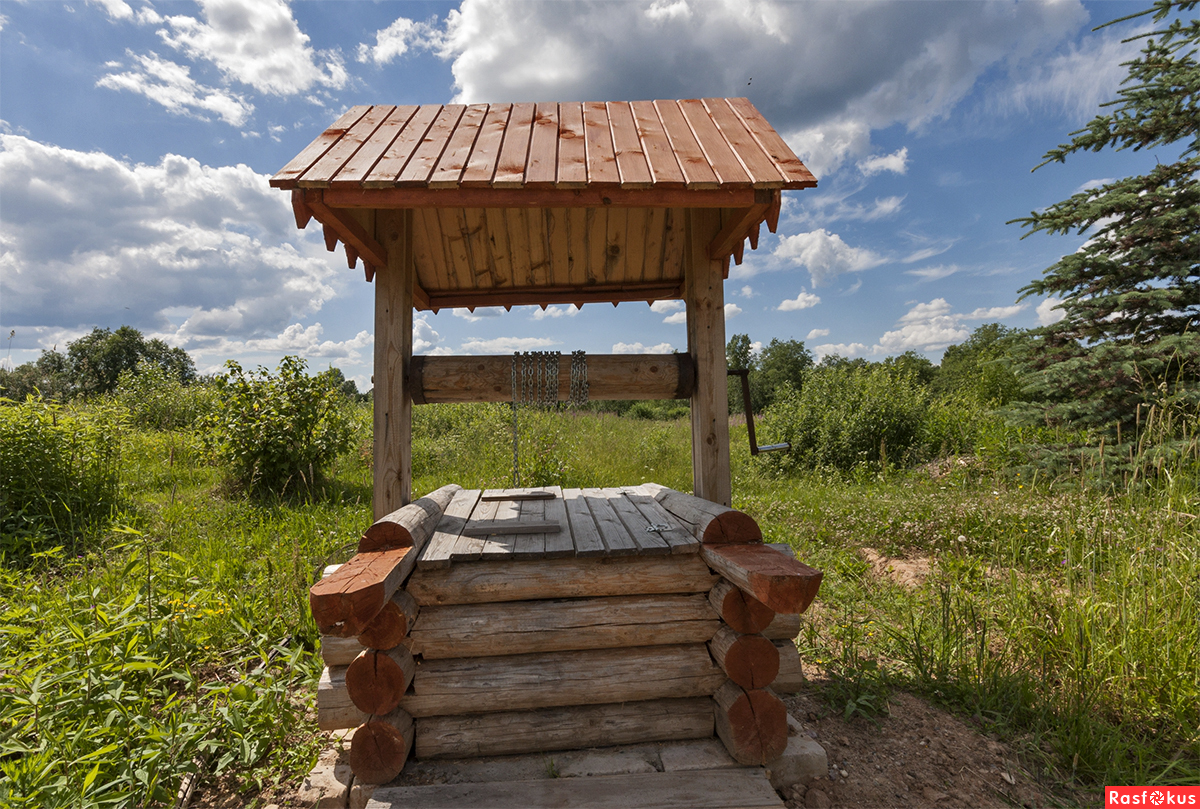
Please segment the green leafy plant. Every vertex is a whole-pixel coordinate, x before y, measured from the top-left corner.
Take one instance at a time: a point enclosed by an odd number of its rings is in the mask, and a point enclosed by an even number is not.
[[[216,409],[203,422],[206,446],[229,466],[233,481],[251,491],[280,493],[315,487],[334,458],[351,447],[352,423],[339,381],[329,371],[313,376],[306,375],[304,360],[289,355],[281,360],[275,376],[263,367],[248,373],[235,361],[226,362],[227,373],[216,380],[218,399]]]
[[[129,411],[130,420],[136,426],[159,430],[166,430],[192,426],[200,419],[212,412],[217,402],[217,391],[213,385],[196,382],[185,384],[175,374],[152,362],[143,359],[134,370],[125,370],[120,374],[115,392],[116,400]]]

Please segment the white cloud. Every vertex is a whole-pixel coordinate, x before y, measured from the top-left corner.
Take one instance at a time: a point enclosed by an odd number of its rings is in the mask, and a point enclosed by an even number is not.
[[[1036,306],[1035,310],[1039,324],[1043,326],[1051,325],[1060,321],[1066,317],[1065,313],[1058,307],[1062,301],[1053,297],[1048,297]]]
[[[671,353],[675,350],[672,344],[665,342],[650,346],[644,346],[641,342],[630,343],[618,342],[612,346],[612,353],[617,354],[662,354]]]
[[[676,19],[681,18],[686,19],[692,16],[691,8],[686,0],[655,0],[644,13],[647,18],[657,21]]]
[[[435,350],[441,341],[440,335],[431,325],[428,321],[428,315],[424,314],[414,315],[413,326],[413,353],[429,353]]]
[[[351,339],[339,341],[323,339],[323,326],[318,322],[306,327],[299,323],[293,323],[274,336],[243,340],[220,338],[205,341],[198,346],[192,345],[190,350],[199,365],[208,362],[218,364],[227,357],[255,353],[264,353],[281,356],[286,354],[299,356],[310,360],[310,370],[318,370],[311,360],[315,358],[327,360],[343,360],[352,363],[362,360],[374,343],[374,336],[368,331],[361,331]],[[186,333],[160,334],[170,343],[188,345],[190,336]]]
[[[108,73],[97,81],[97,86],[115,90],[125,90],[143,95],[175,114],[210,120],[205,113],[215,114],[231,126],[243,126],[255,107],[242,96],[225,90],[201,85],[191,77],[189,68],[161,58],[153,52],[143,56],[127,52],[133,64],[131,68],[123,72]]]
[[[357,48],[357,60],[363,63],[372,62],[378,66],[387,65],[403,55],[412,47],[419,47],[437,49],[441,48],[441,32],[436,26],[436,18],[427,22],[416,22],[410,18],[400,17],[386,28],[375,31],[375,45],[361,43]]]
[[[673,312],[684,308],[684,302],[679,300],[656,300],[649,305],[652,312],[661,313]]]
[[[964,316],[965,319],[976,320],[997,320],[1012,317],[1025,309],[1027,305],[1021,304],[1013,304],[1015,305],[997,307],[979,308]]]
[[[781,302],[776,309],[779,311],[797,311],[813,307],[820,303],[820,297],[812,293],[803,291],[794,299],[787,299]]]
[[[905,271],[905,274],[918,277],[921,281],[925,282],[937,280],[948,277],[958,272],[960,268],[956,265],[951,264],[947,265],[937,265],[915,270],[911,270]]]
[[[687,316],[685,311],[680,311],[672,314],[663,319],[663,323],[675,325],[682,324],[686,324]]]
[[[109,17],[115,20],[124,19],[132,19],[134,15],[133,9],[123,0],[88,0],[89,4],[93,4],[101,6]]]
[[[809,341],[830,335],[830,329],[818,328],[814,328],[806,335],[805,340]]]
[[[906,175],[908,158],[906,146],[891,154],[872,156],[861,161],[857,165],[862,174],[870,176],[886,171]]]
[[[498,307],[480,307],[473,310],[466,308],[455,308],[451,310],[453,316],[460,318],[473,323],[484,319],[497,318],[501,316],[504,312]]]
[[[830,355],[835,355],[843,357],[852,358],[868,352],[868,347],[862,343],[855,342],[849,343],[823,344],[811,347],[811,350],[817,359],[819,361]]]
[[[802,205],[798,204],[780,218],[803,225],[824,225],[843,220],[874,221],[894,215],[901,210],[905,197],[896,195],[875,199],[872,203],[850,202],[849,198],[863,189],[863,184],[859,183],[854,186],[841,188],[829,193],[805,195]]]
[[[750,285],[746,285],[741,288],[740,293],[742,297],[748,298],[752,298],[756,294],[753,289]]]
[[[963,320],[992,320],[1014,316],[1026,307],[1022,304],[1004,307],[978,308],[967,314],[954,313],[948,301],[943,298],[937,298],[929,302],[916,304],[896,322],[899,328],[885,333],[874,348],[875,353],[901,353],[909,349],[926,350],[938,350],[962,341],[970,336],[970,330],[963,324]]]
[[[300,30],[288,5],[282,0],[200,0],[204,21],[184,15],[166,16],[163,21],[170,27],[157,31],[162,40],[194,60],[208,61],[217,67],[227,80],[247,84],[262,93],[285,96],[303,93],[316,86],[339,88],[345,86],[349,78],[340,55],[335,52],[316,52],[309,44],[309,37]]]
[[[858,248],[847,245],[837,234],[833,234],[823,229],[782,237],[774,251],[774,256],[787,259],[809,271],[814,287],[825,285],[839,274],[862,271],[886,262],[885,258],[865,248]]]
[[[545,309],[538,308],[534,310],[532,315],[533,319],[539,321],[548,318],[557,319],[563,317],[574,317],[580,311],[575,305],[565,305],[561,306],[549,306]]]
[[[727,320],[741,314],[743,310],[735,304],[731,303],[726,303],[724,306],[724,318]]]
[[[287,196],[267,187],[267,178],[246,166],[210,167],[191,159],[169,154],[155,165],[131,165],[99,152],[86,153],[43,144],[18,135],[0,135],[0,194],[6,206],[0,225],[0,287],[10,325],[74,328],[87,323],[117,326],[115,319],[150,332],[175,332],[177,343],[190,350],[221,340],[251,340],[278,336],[300,317],[319,311],[351,275],[326,253],[314,227],[306,235],[296,230]]]
[[[529,351],[545,349],[557,345],[561,345],[561,341],[545,338],[500,337],[491,339],[474,339],[464,342],[460,347],[461,352],[467,354],[510,354],[517,351]]]
[[[954,240],[945,240],[938,243],[917,250],[902,259],[902,263],[916,263],[941,254],[952,248],[955,242]]]
[[[1078,193],[1095,189],[1100,188],[1110,183],[1114,182],[1118,178],[1113,178],[1109,177],[1090,180],[1080,185],[1073,193]]]

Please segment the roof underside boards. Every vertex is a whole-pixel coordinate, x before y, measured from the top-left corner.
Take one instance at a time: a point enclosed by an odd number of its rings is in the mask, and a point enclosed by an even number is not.
[[[720,208],[721,228],[708,245],[710,258],[741,261],[745,239],[755,248],[761,224],[776,225],[783,190],[815,187],[816,179],[746,98],[665,101],[392,106],[360,106],[350,109],[271,179],[271,186],[291,190],[297,223],[302,228],[313,216],[324,226],[327,247],[343,241],[352,268],[361,256],[369,279],[388,257],[373,235],[376,212],[412,208],[417,308],[645,300],[678,297],[683,278],[683,247],[687,209]]]

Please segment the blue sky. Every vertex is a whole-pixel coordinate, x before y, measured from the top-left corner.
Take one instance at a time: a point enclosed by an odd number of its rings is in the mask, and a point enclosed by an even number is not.
[[[1145,170],[1154,153],[1087,154],[1029,173],[1041,156],[1113,98],[1137,44],[1122,44],[1140,22],[1092,32],[1092,27],[1145,6],[1118,2],[700,2],[540,3],[476,0],[455,3],[229,0],[195,3],[126,0],[11,2],[0,2],[0,318],[5,363],[19,364],[93,329],[128,324],[190,351],[202,371],[215,371],[226,358],[272,366],[285,354],[303,355],[316,370],[335,364],[366,387],[371,373],[372,286],[323,247],[317,228],[296,231],[286,193],[269,189],[267,179],[350,105],[749,96],[819,178],[818,189],[787,193],[778,233],[764,238],[726,283],[727,334],[748,333],[753,342],[799,338],[815,353],[878,358],[912,349],[935,359],[985,321],[1029,328],[1054,317],[1053,301],[1017,300],[1018,290],[1082,239],[1023,234],[1004,222],[1061,199],[1090,183]],[[686,341],[680,303],[568,306],[443,312],[415,318],[416,350],[435,353],[497,353],[535,349],[607,352],[684,349]]]

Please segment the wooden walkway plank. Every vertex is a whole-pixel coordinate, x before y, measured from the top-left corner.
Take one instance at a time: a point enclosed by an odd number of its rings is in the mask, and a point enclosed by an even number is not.
[[[513,557],[520,560],[544,558],[547,534],[543,533],[520,534],[514,541]],[[546,500],[521,500],[519,504],[519,520],[524,523],[545,523]]]
[[[670,544],[657,532],[648,530],[653,525],[627,497],[623,488],[604,489],[609,502],[638,548],[641,555],[665,555],[671,553]]]
[[[595,520],[605,545],[607,556],[637,555],[639,549],[610,504],[604,490],[597,488],[587,488],[583,490],[586,502]]]
[[[427,134],[441,110],[437,105],[422,105],[405,125],[364,179],[362,184],[366,188],[391,188],[395,181]]]
[[[418,569],[426,569],[448,567],[452,560],[457,560],[456,551],[460,547],[461,534],[479,498],[480,490],[459,490],[446,508],[429,542],[418,559]]]
[[[583,107],[584,130],[587,154],[587,175],[589,185],[600,184],[619,184],[620,179],[606,105],[602,102],[584,102]]]
[[[489,489],[483,491],[481,498],[484,502],[511,500],[515,501],[539,499],[544,500],[554,499],[555,495],[554,490],[558,487],[535,487],[533,488]]]
[[[457,187],[482,126],[483,120],[487,110],[487,104],[472,104],[467,107],[451,136],[448,143],[428,181],[428,188],[453,188]]]
[[[634,101],[631,105],[639,137],[656,186],[662,187],[683,186],[685,179],[654,103],[650,101]]]
[[[375,105],[368,110],[366,114],[350,127],[338,141],[297,180],[302,187],[327,185],[345,164],[366,144],[371,141],[377,130],[395,107],[386,105]]]
[[[498,534],[490,533],[483,537],[483,546],[481,554],[481,560],[511,560],[516,538],[516,534]],[[497,501],[495,511],[490,521],[494,522],[519,519],[519,504],[511,501]],[[490,520],[477,518],[470,521],[464,531],[469,530],[473,523],[481,523],[485,525]]]
[[[464,187],[478,187],[489,186],[495,173],[500,151],[512,106],[506,103],[490,105],[459,184]]]
[[[578,488],[563,489],[563,500],[574,548],[574,555],[581,558],[603,556],[605,552],[605,547],[597,526],[588,506],[582,490]]]
[[[714,122],[703,102],[697,99],[679,100],[679,105],[707,158],[723,187],[730,186],[734,187],[750,184],[750,177]]]
[[[557,103],[540,103],[536,105],[533,121],[533,128],[525,177],[525,185],[529,187],[552,187],[556,181],[559,135]]]
[[[339,171],[330,184],[335,187],[357,186],[367,177],[375,165],[403,130],[420,108],[415,105],[403,105],[394,107],[372,136]]]
[[[408,186],[422,186],[426,184],[465,109],[464,105],[451,104],[443,107],[429,129],[426,136],[416,148],[407,164],[396,179],[395,185],[399,187]]]
[[[650,188],[653,183],[653,178],[642,147],[630,103],[626,102],[607,102],[607,109],[622,188]]]
[[[526,162],[528,157],[535,105],[531,103],[519,103],[513,105],[492,184],[493,188],[521,188],[524,183]]]
[[[583,108],[581,102],[559,104],[559,151],[557,171],[557,186],[561,188],[585,188],[588,181],[586,141],[584,135]]]
[[[784,805],[775,792],[763,770],[759,768],[728,769],[544,779],[524,781],[471,783],[407,787],[385,787],[376,789],[367,809],[461,809],[465,807],[488,807],[492,809],[783,809]]]
[[[673,101],[655,101],[654,104],[674,154],[684,175],[687,189],[719,189],[719,181],[708,161],[677,102]]]
[[[556,533],[546,533],[545,552],[545,559],[569,558],[575,555],[575,550],[573,537],[567,514],[563,490],[557,486],[549,487],[549,491],[556,496],[552,499],[545,502],[545,519],[556,522],[562,526],[562,530]]]
[[[627,487],[623,490],[627,499],[642,515],[649,524],[670,526],[657,533],[667,544],[672,554],[699,553],[700,544],[690,531],[680,526],[679,521],[665,510],[654,498],[652,494],[640,487]]]
[[[356,105],[342,115],[272,177],[272,184],[285,187],[293,187],[296,180],[338,142],[345,132],[367,113],[372,107],[365,105]]]

